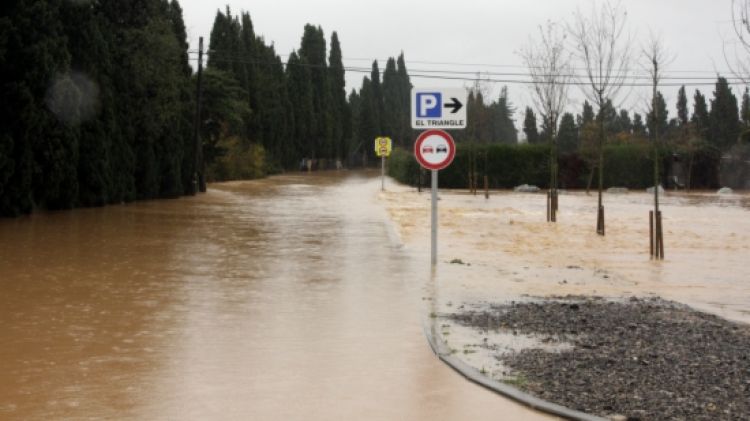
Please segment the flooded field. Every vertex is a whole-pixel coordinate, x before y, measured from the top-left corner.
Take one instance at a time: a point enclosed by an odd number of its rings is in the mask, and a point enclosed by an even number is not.
[[[648,214],[653,202],[653,196],[638,192],[605,195],[607,236],[601,237],[595,233],[596,196],[578,192],[565,194],[560,197],[560,212],[557,225],[545,222],[545,195],[504,192],[493,194],[489,200],[460,192],[446,191],[441,193],[440,210],[440,251],[441,269],[438,274],[441,310],[447,310],[446,303],[493,301],[509,301],[527,295],[541,297],[557,295],[644,296],[659,296],[680,302],[734,321],[750,322],[750,269],[746,263],[750,252],[750,196],[739,194],[732,195],[668,193],[662,200],[665,234],[665,262],[649,260]],[[413,188],[395,186],[381,197],[398,226],[402,240],[414,253],[429,256],[429,193],[418,194]],[[464,264],[449,264],[457,258]]]
[[[465,381],[432,355],[421,330],[431,302],[426,292],[434,290],[427,263],[416,248],[402,247],[378,195],[379,179],[364,175],[319,174],[278,177],[261,181],[215,185],[205,196],[34,216],[15,220],[0,220],[0,375],[0,420],[96,419],[179,420],[236,419],[240,420],[462,419],[540,419],[544,417]],[[414,203],[416,215],[425,197],[403,191],[387,196],[390,207]],[[473,246],[467,233],[454,232],[456,255],[479,263],[468,247]],[[491,275],[482,280],[483,285],[509,282],[503,274],[484,267]],[[475,199],[456,196],[458,204]],[[409,244],[419,243],[414,231]],[[461,275],[454,282],[470,282]]]

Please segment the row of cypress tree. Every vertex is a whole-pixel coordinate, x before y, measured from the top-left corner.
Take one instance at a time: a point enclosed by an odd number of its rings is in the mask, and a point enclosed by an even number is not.
[[[93,206],[159,197],[173,197],[194,192],[195,147],[192,141],[193,99],[185,29],[180,6],[176,0],[134,0],[125,2],[117,0],[80,1],[54,0],[7,0],[0,3],[0,109],[4,122],[0,127],[0,215],[10,216],[31,212],[34,208],[63,209],[79,206]]]
[[[305,26],[300,48],[289,55],[286,66],[272,45],[267,45],[262,37],[255,34],[250,14],[246,13],[236,16],[228,9],[217,13],[211,33],[208,54],[207,79],[228,78],[240,87],[242,99],[250,112],[242,116],[243,124],[235,132],[223,134],[239,136],[245,143],[254,142],[263,145],[273,166],[284,168],[293,167],[301,157],[316,158],[339,158],[347,154],[346,140],[351,137],[349,108],[346,99],[344,72],[340,43],[336,33],[332,33],[330,55],[322,28],[311,25]],[[227,152],[219,150],[218,154]]]
[[[408,148],[415,135],[410,126],[410,79],[403,54],[388,60],[382,73],[376,60],[367,72],[359,89],[352,89],[347,97],[341,43],[335,31],[330,38],[330,48],[322,28],[306,24],[299,48],[284,62],[274,48],[255,33],[249,14],[235,15],[228,9],[217,12],[209,43],[199,126],[201,144],[195,143],[195,78],[190,62],[196,52],[189,52],[181,8],[177,0],[81,0],[9,0],[0,4],[0,107],[6,122],[0,126],[0,215],[9,216],[32,212],[34,208],[65,209],[195,193],[203,159],[209,166],[231,155],[237,165],[263,167],[257,171],[217,172],[221,178],[260,176],[268,171],[296,168],[302,158],[356,162],[373,155],[373,138],[390,135],[398,146]],[[668,120],[663,97],[659,123],[606,106],[603,114],[613,134],[645,136],[650,124],[659,124],[663,133],[675,133],[727,150],[750,126],[750,94],[743,95],[741,120],[736,99],[725,79],[719,78],[709,112],[705,97],[696,91],[693,115],[689,120],[684,89],[680,94],[677,119]],[[498,99],[487,105],[480,89],[471,90],[467,107],[471,126],[457,134],[457,141],[517,144],[517,133],[512,116],[515,111],[504,88]],[[565,114],[559,132],[561,147],[575,150],[584,140],[584,126],[596,118],[587,103],[580,115]],[[531,143],[544,141],[546,131],[538,132],[532,110],[527,110],[524,132]]]
[[[392,137],[398,145],[405,145],[412,136],[409,111],[411,85],[403,54],[397,58],[389,58],[382,73],[376,60],[359,90],[352,89],[347,99],[341,44],[336,31],[331,34],[329,47],[323,29],[309,24],[305,26],[299,48],[291,52],[285,64],[270,45],[255,34],[250,16],[246,12],[236,16],[228,9],[217,13],[210,38],[208,66],[206,76],[210,79],[222,74],[234,80],[242,90],[250,110],[241,132],[225,133],[261,143],[269,154],[269,159],[274,167],[291,168],[303,158],[358,163],[362,156],[372,156],[372,143],[376,137],[387,135]]]
[[[746,89],[740,99],[734,94],[726,78],[718,76],[712,97],[708,100],[700,90],[695,90],[691,108],[684,85],[679,91],[676,104],[677,115],[671,118],[666,102],[661,92],[657,92],[656,105],[659,117],[657,121],[652,110],[648,110],[642,115],[636,112],[632,113],[626,109],[617,110],[610,101],[606,102],[599,116],[595,114],[593,108],[586,100],[580,114],[567,113],[562,116],[558,130],[558,143],[563,153],[576,151],[581,144],[580,131],[600,118],[604,119],[605,127],[611,141],[619,140],[648,139],[655,127],[666,141],[677,144],[690,142],[702,144],[719,152],[726,152],[739,143],[747,143],[750,129],[750,92]],[[549,142],[549,131],[542,122],[541,131],[538,126],[536,115],[532,109],[526,107],[523,128],[528,144],[545,144]]]

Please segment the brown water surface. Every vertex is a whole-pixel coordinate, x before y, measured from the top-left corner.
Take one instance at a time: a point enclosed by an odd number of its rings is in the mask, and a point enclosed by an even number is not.
[[[430,352],[421,330],[426,307],[421,300],[430,287],[426,265],[401,248],[382,206],[375,199],[379,181],[366,175],[281,176],[269,180],[217,185],[200,197],[49,214],[0,222],[0,420],[82,419],[197,420],[220,419],[393,420],[540,419],[544,417],[469,383],[439,362]]]
[[[510,301],[528,295],[539,297],[566,295],[596,295],[608,297],[657,296],[680,302],[734,321],[750,323],[750,212],[750,194],[731,194],[668,192],[660,198],[664,219],[666,260],[650,261],[648,216],[653,204],[653,196],[644,192],[605,195],[607,235],[602,237],[595,234],[596,196],[572,191],[561,196],[558,224],[545,222],[545,194],[522,194],[510,192],[494,192],[490,200],[458,191],[442,191],[440,204],[440,267],[438,282],[442,288],[443,302],[460,304],[482,301]],[[380,195],[397,224],[402,240],[411,253],[421,259],[429,252],[429,204],[426,195],[402,186]],[[447,264],[454,259],[459,259],[468,265]],[[444,306],[439,306],[440,311],[451,311]]]

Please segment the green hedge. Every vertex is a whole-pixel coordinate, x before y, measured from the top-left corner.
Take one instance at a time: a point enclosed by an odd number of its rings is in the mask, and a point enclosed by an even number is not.
[[[440,186],[447,188],[467,188],[468,184],[470,156],[476,158],[476,168],[480,177],[487,174],[492,189],[509,189],[522,184],[529,184],[547,188],[549,184],[549,147],[545,145],[482,145],[458,144],[456,157],[452,165],[440,173]],[[653,150],[646,144],[618,144],[605,146],[604,188],[617,186],[633,189],[642,189],[653,185]],[[559,156],[560,187],[568,189],[582,189],[586,187],[592,168],[577,153]],[[716,172],[719,158],[713,151],[701,149],[695,152],[695,164],[693,170],[693,188],[714,188],[718,183]],[[389,161],[389,175],[404,184],[415,185],[419,181],[420,167],[410,150],[396,149]],[[661,151],[662,160],[660,174],[663,179],[670,170],[673,150]],[[427,171],[422,171],[424,185],[428,185]],[[591,188],[597,188],[597,179],[595,174]],[[676,151],[681,156],[687,155]]]
[[[463,188],[468,185],[469,171],[469,163],[472,159],[476,159],[476,168],[480,176],[487,174],[492,188],[509,188],[522,184],[548,185],[549,175],[549,148],[542,145],[481,145],[459,144],[454,162],[451,166],[440,172],[440,186],[448,188]],[[389,175],[401,182],[406,184],[415,185],[419,177],[420,166],[416,161],[411,151],[396,149],[389,161]],[[428,178],[423,176],[426,185]]]

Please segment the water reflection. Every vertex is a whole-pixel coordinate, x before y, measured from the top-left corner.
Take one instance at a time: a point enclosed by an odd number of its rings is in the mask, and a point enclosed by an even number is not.
[[[208,194],[194,198],[52,214],[0,222],[0,373],[0,419],[328,419],[496,419],[499,413],[511,419],[534,419],[542,417],[466,382],[435,359],[422,336],[423,294],[429,273],[395,242],[385,212],[375,199],[380,180],[362,175],[304,175],[247,183],[231,183],[215,186]]]

